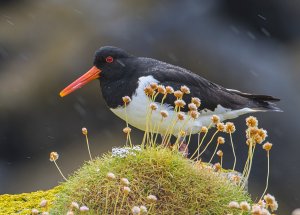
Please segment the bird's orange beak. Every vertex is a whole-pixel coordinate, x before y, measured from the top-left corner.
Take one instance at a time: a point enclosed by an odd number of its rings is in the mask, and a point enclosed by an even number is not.
[[[99,69],[95,66],[93,66],[90,70],[76,80],[60,92],[60,96],[63,97],[80,88],[89,82],[96,79],[100,77],[101,70]]]

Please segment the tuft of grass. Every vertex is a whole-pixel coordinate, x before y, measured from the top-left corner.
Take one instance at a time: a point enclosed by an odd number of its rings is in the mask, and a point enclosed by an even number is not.
[[[229,202],[234,201],[240,202],[243,201],[251,202],[249,194],[244,191],[217,172],[215,172],[210,168],[201,168],[194,162],[183,157],[181,153],[160,147],[146,147],[146,148],[123,157],[113,156],[109,153],[86,163],[67,180],[69,181],[62,183],[62,188],[49,214],[65,214],[69,209],[71,202],[77,202],[81,205],[85,205],[90,209],[88,214],[132,214],[131,209],[135,206],[146,206],[149,214],[229,214],[227,213],[241,214],[239,210],[228,207]],[[130,192],[126,197],[123,193],[123,186],[119,179],[126,178],[130,181]],[[158,198],[154,203],[146,199],[150,195],[154,195]],[[116,179],[111,180],[106,177],[109,172],[115,173]]]

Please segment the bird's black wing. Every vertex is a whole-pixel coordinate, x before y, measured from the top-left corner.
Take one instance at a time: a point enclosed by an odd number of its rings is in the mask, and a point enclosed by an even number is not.
[[[185,85],[190,89],[191,93],[184,95],[183,99],[187,104],[190,103],[192,97],[197,97],[201,99],[201,103],[200,110],[206,109],[209,110],[214,111],[217,106],[220,105],[225,108],[236,110],[246,108],[251,108],[257,110],[266,110],[281,111],[271,102],[279,101],[279,99],[270,96],[262,95],[256,95],[244,93],[240,92],[241,91],[227,89],[219,85],[209,81],[203,78],[198,75],[180,67],[179,67],[164,63],[158,65],[153,67],[149,72],[155,79],[159,81],[161,85],[168,86],[172,86],[175,90],[179,90],[181,86]],[[174,95],[168,95],[166,99],[165,98],[165,103],[174,106],[174,102],[176,99]],[[156,98],[159,102],[162,98],[161,96]],[[186,106],[182,111],[188,111]]]

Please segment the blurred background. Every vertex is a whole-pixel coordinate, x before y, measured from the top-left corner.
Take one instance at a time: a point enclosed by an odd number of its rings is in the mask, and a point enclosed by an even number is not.
[[[54,166],[49,160],[49,152],[56,151],[60,154],[59,165],[66,175],[71,174],[89,158],[81,128],[88,127],[92,153],[98,156],[115,146],[123,145],[125,140],[122,130],[125,124],[110,112],[102,99],[98,80],[62,99],[58,96],[58,92],[91,67],[95,50],[104,45],[112,45],[120,47],[135,55],[151,57],[187,68],[223,86],[253,93],[269,94],[282,99],[278,106],[283,109],[284,113],[258,113],[254,115],[259,118],[260,126],[268,130],[269,140],[274,146],[271,152],[271,175],[269,191],[277,197],[280,207],[278,214],[289,214],[295,208],[300,207],[300,142],[299,118],[300,102],[300,60],[300,2],[289,0],[185,0],[140,1],[136,0],[121,1],[117,0],[68,0],[22,1],[14,0],[6,1],[0,0],[0,194],[28,192],[40,189],[48,189],[58,184],[62,180]],[[259,198],[265,186],[267,163],[265,153],[260,147],[254,159],[252,174],[249,183],[249,189],[254,200]],[[245,132],[245,115],[235,120],[238,130],[234,135],[238,156],[238,169],[241,170],[246,159]],[[141,132],[134,130],[134,143],[139,143]],[[230,167],[233,161],[231,156],[226,156],[225,166]],[[231,154],[230,144],[223,146],[225,153]]]

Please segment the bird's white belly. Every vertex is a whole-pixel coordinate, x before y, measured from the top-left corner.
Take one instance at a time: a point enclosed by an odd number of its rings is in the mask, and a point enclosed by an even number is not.
[[[116,108],[111,108],[112,112],[122,119],[126,121],[127,118],[129,124],[141,130],[145,131],[146,129],[156,133],[164,134],[168,131],[172,130],[173,135],[177,136],[180,131],[183,130],[189,133],[197,133],[202,126],[209,126],[211,122],[211,118],[214,114],[219,116],[222,121],[228,119],[235,118],[245,113],[254,112],[252,109],[246,108],[239,110],[232,110],[224,108],[220,105],[213,111],[209,111],[204,110],[200,112],[199,118],[195,120],[191,119],[188,115],[185,116],[185,120],[179,121],[177,119],[177,114],[170,105],[162,104],[157,103],[158,109],[154,111],[150,114],[150,110],[149,106],[151,102],[144,92],[144,88],[153,82],[158,83],[158,81],[151,76],[148,76],[139,78],[139,82],[138,87],[135,94],[132,96],[131,101],[125,108],[120,106]],[[162,110],[166,110],[169,115],[167,118],[162,119],[160,112]]]

